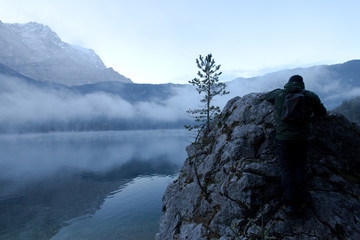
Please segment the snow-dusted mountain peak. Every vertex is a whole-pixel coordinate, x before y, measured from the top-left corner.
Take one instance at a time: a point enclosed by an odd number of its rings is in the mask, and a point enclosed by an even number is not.
[[[5,24],[8,26],[14,31],[15,31],[23,37],[28,39],[35,38],[39,38],[55,40],[55,41],[60,43],[61,41],[60,37],[54,32],[53,32],[49,26],[41,24],[34,22],[28,22],[30,23],[21,24],[17,23],[13,24]]]
[[[22,24],[17,23],[13,24],[5,23],[0,22],[0,45],[5,47],[0,48],[0,63],[9,66],[17,71],[37,80],[61,83],[67,85],[76,85],[106,81],[112,81],[131,82],[131,80],[119,74],[111,68],[107,68],[97,54],[92,49],[88,49],[66,43],[48,26],[34,22]]]

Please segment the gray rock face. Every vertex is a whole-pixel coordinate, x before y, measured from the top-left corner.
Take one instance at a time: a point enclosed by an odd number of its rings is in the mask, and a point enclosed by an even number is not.
[[[310,145],[307,169],[307,187],[312,199],[313,206],[306,209],[301,217],[291,217],[286,215],[282,208],[280,196],[280,174],[275,152],[275,108],[263,98],[263,94],[250,94],[241,98],[237,97],[229,101],[206,140],[200,147],[194,143],[187,147],[188,156],[180,172],[178,179],[168,186],[163,198],[163,215],[160,222],[160,230],[155,240],[180,239],[219,239],[223,240],[238,239],[258,239],[255,237],[269,237],[265,239],[360,239],[360,131],[358,126],[349,122],[340,115],[330,114],[325,118],[314,121],[314,138]]]
[[[63,42],[56,33],[47,26],[33,22],[25,24],[8,24],[0,22],[0,56],[0,63],[4,64],[13,69],[36,80],[54,82],[69,85],[76,85],[106,81],[118,81],[130,83],[131,80],[119,74],[111,68],[107,68],[99,57],[93,50],[79,47]]]

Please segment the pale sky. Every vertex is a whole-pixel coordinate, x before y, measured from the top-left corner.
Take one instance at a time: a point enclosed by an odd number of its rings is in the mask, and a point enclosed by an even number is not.
[[[55,31],[63,41],[94,50],[108,67],[112,67],[136,83],[186,83],[197,75],[195,60],[200,54],[204,56],[211,53],[223,72],[221,81],[228,81],[238,77],[251,77],[282,69],[311,66],[321,64],[334,64],[360,58],[360,0],[216,0],[60,0],[0,0],[0,20],[5,23],[24,23],[32,21],[47,25]]]

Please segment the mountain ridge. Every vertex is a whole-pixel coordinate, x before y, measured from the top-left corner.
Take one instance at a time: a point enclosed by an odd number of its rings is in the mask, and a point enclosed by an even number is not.
[[[0,44],[7,47],[0,48],[0,91],[5,94],[0,95],[0,122],[4,122],[4,126],[14,123],[19,128],[33,131],[31,124],[36,124],[41,131],[62,130],[105,130],[130,129],[153,127],[183,127],[183,123],[191,121],[186,113],[187,108],[199,108],[200,96],[190,84],[142,84],[132,83],[130,79],[125,78],[111,68],[107,68],[93,50],[74,46],[61,41],[60,37],[47,26],[33,22],[25,24],[5,24],[0,21]],[[282,88],[292,74],[298,74],[303,75],[307,90],[314,91],[330,111],[341,104],[345,100],[360,96],[360,60],[355,59],[342,63],[331,65],[318,65],[307,68],[287,69],[252,78],[238,78],[226,83],[230,94],[223,97],[214,99],[214,104],[222,108],[228,100],[237,96],[243,96],[252,92],[267,92],[277,88]],[[62,107],[54,108],[51,104]],[[39,119],[34,115],[42,115]],[[7,131],[7,127],[3,127],[3,131]]]
[[[360,96],[360,60],[354,59],[342,63],[330,65],[317,65],[306,68],[300,68],[286,69],[251,78],[237,78],[230,82],[229,85],[233,85],[233,88],[239,88],[247,86],[253,90],[249,92],[262,92],[269,91],[275,88],[282,88],[286,83],[290,76],[297,74],[303,76],[306,89],[313,91],[318,94],[322,101],[324,102],[328,109],[333,109],[339,105],[345,100]]]
[[[60,83],[68,86],[89,83],[93,83],[103,81],[117,81],[131,83],[131,80],[118,73],[111,68],[107,68],[97,54],[92,49],[88,49],[73,45],[63,42],[57,34],[51,30],[51,28],[45,25],[33,22],[22,24],[16,23],[12,24],[0,22],[0,44],[7,47],[0,49],[0,62],[23,74],[40,81],[48,81]]]

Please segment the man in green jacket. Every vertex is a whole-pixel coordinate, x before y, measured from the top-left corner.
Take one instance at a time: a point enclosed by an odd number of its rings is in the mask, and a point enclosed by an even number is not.
[[[305,164],[307,156],[307,141],[311,138],[312,128],[311,118],[313,115],[318,116],[325,116],[327,112],[325,108],[316,94],[305,89],[303,78],[299,75],[293,75],[285,85],[283,89],[276,89],[266,94],[265,99],[275,104],[276,112],[276,129],[277,151],[277,157],[280,164],[281,172],[281,179],[282,193],[284,202],[285,212],[291,215],[298,213],[306,202],[307,194],[305,190]],[[303,97],[301,108],[303,113],[300,120],[285,120],[283,112],[285,99],[290,94],[299,94]]]

